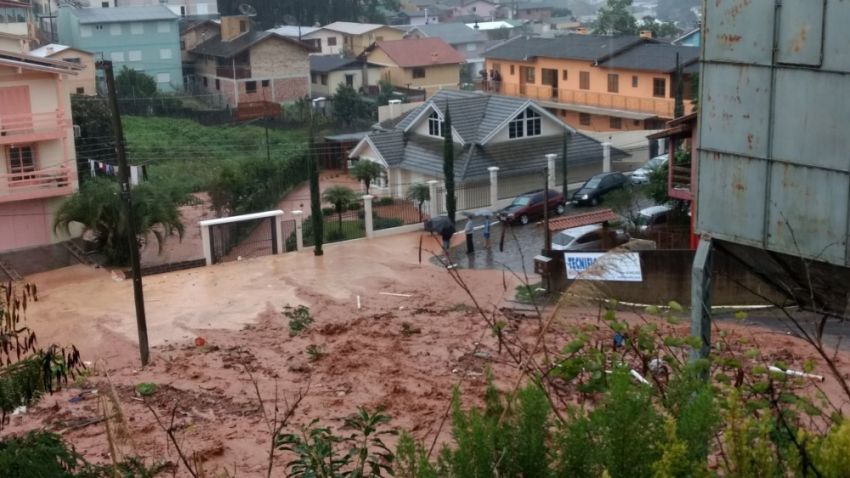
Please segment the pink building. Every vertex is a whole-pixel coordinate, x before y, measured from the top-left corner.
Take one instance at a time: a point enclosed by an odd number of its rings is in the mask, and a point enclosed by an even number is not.
[[[58,242],[66,238],[52,231],[54,213],[66,197],[74,193],[78,186],[68,80],[74,77],[81,67],[74,63],[0,51],[0,252]]]

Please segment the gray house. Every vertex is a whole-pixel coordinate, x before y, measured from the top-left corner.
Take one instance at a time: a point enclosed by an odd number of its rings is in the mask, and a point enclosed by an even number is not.
[[[484,59],[483,55],[487,45],[487,36],[463,23],[439,23],[414,26],[405,34],[405,38],[428,38],[433,37],[442,39],[460,53],[467,60],[466,69],[471,78],[475,78],[477,74],[484,66]]]
[[[573,182],[585,179],[602,170],[603,147],[600,142],[581,134],[532,101],[517,98],[462,91],[441,90],[421,105],[396,119],[385,122],[359,142],[349,155],[349,159],[374,161],[386,168],[386,177],[378,183],[377,194],[404,196],[411,184],[443,179],[443,130],[446,111],[450,111],[454,141],[456,182],[465,193],[458,193],[459,209],[467,201],[463,194],[480,195],[489,191],[490,167],[498,167],[499,198],[509,198],[530,190],[543,188],[543,168],[547,165],[546,154],[556,154],[559,166],[565,135],[568,135],[568,181]],[[627,156],[622,151],[611,149],[612,160]],[[560,184],[561,170],[558,165],[557,177]]]

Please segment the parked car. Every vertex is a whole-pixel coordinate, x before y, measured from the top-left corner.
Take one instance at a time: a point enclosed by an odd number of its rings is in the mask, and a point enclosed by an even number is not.
[[[523,225],[528,224],[532,219],[542,217],[544,210],[544,190],[537,190],[525,193],[515,198],[511,204],[498,212],[499,218],[503,221],[510,223],[518,222]],[[563,214],[565,211],[565,198],[561,193],[554,190],[548,190],[547,194],[549,211],[553,214]]]
[[[653,171],[667,164],[668,160],[668,154],[664,154],[652,158],[639,168],[632,172],[630,179],[632,184],[647,184]]]
[[[604,251],[621,245],[629,241],[630,237],[626,233],[621,230],[610,228],[604,228],[602,225],[596,224],[567,229],[559,232],[552,239],[551,249],[554,251]]]
[[[581,205],[588,204],[592,206],[598,205],[606,194],[614,190],[622,188],[628,183],[627,177],[621,173],[617,172],[610,172],[608,173],[600,173],[590,178],[572,197],[572,203],[576,205]]]

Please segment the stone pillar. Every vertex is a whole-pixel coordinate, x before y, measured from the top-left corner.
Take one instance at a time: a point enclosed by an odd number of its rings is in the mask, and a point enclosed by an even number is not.
[[[499,167],[493,166],[488,167],[490,181],[490,207],[494,209],[497,205],[498,197],[498,175]]]
[[[365,224],[365,232],[367,238],[372,238],[374,233],[373,228],[373,212],[372,201],[375,196],[369,195],[363,195],[362,198],[364,202]]]
[[[275,222],[274,225],[276,233],[276,246],[277,254],[281,254],[285,253],[285,241],[283,237],[283,215],[279,215],[272,218]]]
[[[603,154],[603,172],[611,172],[611,146],[612,146],[610,142],[602,142]]]
[[[203,253],[206,264],[208,266],[212,265],[212,253],[210,241],[210,226],[201,224],[201,236]]]
[[[435,180],[428,180],[429,190],[429,195],[430,199],[429,203],[430,215],[432,218],[436,217],[440,215],[438,204],[438,197],[437,199],[439,181]]]
[[[303,239],[303,211],[299,210],[293,210],[292,214],[295,220],[296,244],[296,250],[300,251],[304,248]]]
[[[547,183],[548,189],[554,190],[556,186],[556,160],[558,155],[553,153],[545,155],[547,163],[548,173]]]

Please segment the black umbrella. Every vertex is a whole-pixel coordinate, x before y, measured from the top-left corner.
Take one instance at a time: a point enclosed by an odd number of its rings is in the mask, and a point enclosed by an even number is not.
[[[429,232],[441,234],[445,230],[449,228],[455,229],[450,219],[446,216],[439,216],[426,220],[424,223],[424,231]]]

